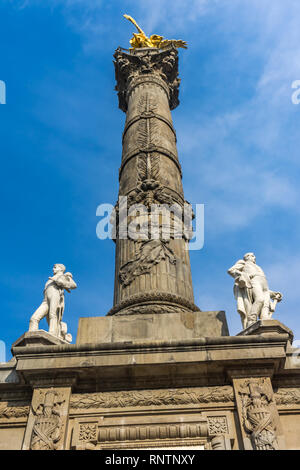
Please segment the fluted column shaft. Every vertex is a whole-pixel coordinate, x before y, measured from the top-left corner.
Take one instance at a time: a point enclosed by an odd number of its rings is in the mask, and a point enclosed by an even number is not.
[[[120,108],[127,114],[123,136],[123,146],[122,159],[119,175],[119,196],[127,196],[128,209],[135,204],[142,204],[150,210],[146,217],[150,227],[152,205],[174,204],[183,209],[185,204],[181,179],[181,172],[176,145],[176,134],[174,129],[170,110],[177,106],[179,81],[177,68],[178,60],[177,50],[173,48],[163,52],[153,49],[137,49],[130,54],[117,50],[115,54],[115,66]],[[116,238],[116,265],[114,307],[108,314],[151,313],[198,310],[194,304],[189,255],[186,237],[177,238],[172,236],[168,241],[161,236],[157,239],[142,240],[122,239]]]

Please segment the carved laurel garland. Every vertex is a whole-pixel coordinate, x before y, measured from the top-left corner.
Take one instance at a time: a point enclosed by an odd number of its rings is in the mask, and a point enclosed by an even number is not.
[[[300,404],[300,389],[298,388],[281,388],[283,389],[278,389],[278,390],[274,396],[277,405],[295,405]]]
[[[221,387],[209,387],[197,388],[175,389],[143,390],[122,391],[114,392],[104,392],[85,394],[75,394],[71,396],[70,405],[71,409],[112,408],[120,408],[132,406],[150,406],[173,405],[182,405],[206,403],[226,403],[234,401],[233,387],[229,386]]]
[[[18,418],[27,417],[29,414],[30,407],[28,403],[28,405],[23,402],[16,402],[10,401],[12,402],[0,402],[0,418]]]
[[[174,305],[164,305],[160,304],[158,305],[154,304],[151,304],[147,305],[143,305],[133,306],[123,310],[120,313],[120,315],[124,315],[145,314],[149,314],[158,313],[156,314],[165,313],[174,313],[189,312],[189,310],[183,307],[178,306]]]
[[[173,294],[166,293],[154,291],[151,291],[146,293],[134,295],[129,298],[122,301],[118,304],[113,307],[107,314],[108,316],[113,315],[118,313],[122,310],[138,303],[161,302],[169,302],[173,304],[175,303],[186,308],[190,311],[201,311],[195,304],[180,296]]]

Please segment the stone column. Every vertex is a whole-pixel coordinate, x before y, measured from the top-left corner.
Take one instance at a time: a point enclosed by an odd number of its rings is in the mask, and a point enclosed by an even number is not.
[[[132,50],[129,54],[117,49],[114,56],[119,106],[127,114],[123,136],[123,149],[121,166],[119,172],[119,200],[117,207],[116,230],[117,228],[114,306],[108,314],[155,313],[165,313],[199,310],[194,304],[188,246],[187,232],[184,233],[183,212],[185,203],[181,179],[181,170],[176,147],[176,134],[174,129],[170,110],[178,105],[178,90],[180,81],[178,77],[178,51],[174,48],[162,51],[150,48]],[[154,225],[157,220],[159,233],[154,240],[151,233],[146,239],[134,240],[124,232],[123,222],[133,223],[142,227]],[[165,238],[161,230],[165,220],[153,214],[153,204],[173,206],[171,233],[171,238]],[[146,211],[133,214],[123,218],[124,208],[124,199],[120,196],[127,197],[126,204],[129,211],[137,204],[142,204]],[[183,231],[183,236],[177,236],[178,229]],[[178,228],[173,231],[174,225]]]

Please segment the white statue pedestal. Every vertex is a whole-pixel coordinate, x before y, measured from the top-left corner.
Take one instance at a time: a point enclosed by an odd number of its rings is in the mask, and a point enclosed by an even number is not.
[[[49,333],[44,330],[38,330],[36,331],[29,331],[25,333],[14,342],[11,349],[13,355],[14,347],[37,346],[52,345],[56,345],[69,344],[68,342],[53,335]]]
[[[270,320],[259,320],[236,335],[238,336],[257,335],[261,335],[265,336],[277,334],[288,334],[290,343],[292,344],[294,336],[292,330],[291,330],[283,324],[277,320],[272,319]]]

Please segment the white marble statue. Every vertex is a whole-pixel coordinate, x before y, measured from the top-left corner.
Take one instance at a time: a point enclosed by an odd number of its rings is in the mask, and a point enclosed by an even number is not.
[[[247,328],[258,320],[266,320],[271,319],[276,307],[276,304],[282,300],[282,294],[279,292],[274,292],[269,289],[267,280],[263,271],[256,263],[256,256],[252,253],[246,253],[242,260],[238,260],[228,271],[228,274],[232,276],[235,280],[234,287],[234,294],[237,301],[237,310],[241,317],[243,329]]]
[[[68,342],[72,342],[72,336],[67,331],[67,324],[62,320],[64,309],[64,289],[68,292],[73,289],[78,288],[70,272],[65,272],[66,268],[63,264],[55,264],[53,267],[53,276],[49,278],[45,285],[44,292],[44,298],[42,303],[30,318],[29,331],[37,331],[39,328],[39,323],[45,316],[49,326],[49,333]]]

